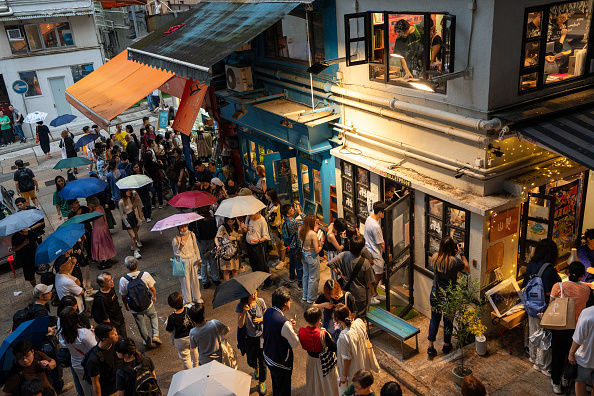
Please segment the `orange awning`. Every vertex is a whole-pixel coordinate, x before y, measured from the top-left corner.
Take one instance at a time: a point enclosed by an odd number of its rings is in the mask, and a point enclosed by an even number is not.
[[[147,66],[143,64],[128,60],[127,49],[90,74],[71,86],[66,91],[66,100],[87,117],[105,129],[109,126],[109,122],[153,91],[175,76],[172,73]]]

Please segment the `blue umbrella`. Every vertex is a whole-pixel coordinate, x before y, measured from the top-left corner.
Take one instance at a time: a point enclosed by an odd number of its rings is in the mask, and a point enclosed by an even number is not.
[[[65,252],[71,249],[85,232],[84,225],[82,224],[73,224],[66,227],[60,227],[46,238],[37,248],[35,255],[35,265],[37,266],[50,263]]]
[[[98,134],[91,133],[81,137],[76,143],[75,146],[76,149],[80,148],[102,137]]]
[[[31,226],[40,221],[44,219],[44,213],[37,209],[31,209],[29,210],[22,210],[8,216],[0,221],[0,236],[6,236],[11,235],[26,228]]]
[[[78,198],[86,198],[104,191],[107,187],[108,183],[102,180],[92,177],[80,179],[67,183],[65,187],[58,193],[59,197],[63,198],[68,200]]]
[[[14,365],[17,364],[13,351],[14,346],[21,341],[28,341],[32,343],[34,349],[39,350],[42,342],[48,332],[49,316],[39,318],[27,321],[20,324],[18,328],[13,331],[9,336],[5,338],[0,347],[0,385],[5,384],[9,372]]]
[[[78,117],[68,114],[63,114],[65,115],[61,115],[54,119],[50,122],[50,126],[57,127],[71,122]]]

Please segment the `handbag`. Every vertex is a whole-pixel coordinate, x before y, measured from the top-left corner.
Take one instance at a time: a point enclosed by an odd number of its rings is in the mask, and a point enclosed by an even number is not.
[[[563,374],[563,378],[567,380],[575,380],[577,377],[578,366],[570,363],[568,363],[565,369]]]
[[[127,214],[126,217],[127,221],[129,224],[131,228],[136,228],[138,225],[138,220],[134,211],[133,209],[133,211]]]
[[[366,337],[366,349],[365,366],[370,370],[376,373],[380,373],[380,368],[374,352],[373,349],[372,345],[368,337]]]
[[[557,298],[552,298],[543,315],[540,322],[541,326],[548,329],[559,330],[575,329],[576,325],[575,310],[575,299],[564,297],[563,288],[563,282],[559,282],[561,294],[561,297]]]
[[[323,378],[336,366],[337,362],[337,358],[335,352],[331,351],[327,348],[325,337],[326,331],[322,330],[320,334],[320,341],[322,345],[323,350],[319,353],[319,358],[322,368]]]
[[[215,329],[216,329],[219,342],[220,346],[221,354],[222,356],[221,363],[233,369],[237,369],[238,365],[237,360],[237,356],[235,351],[231,345],[226,339],[221,337],[218,329],[215,323]]]
[[[219,246],[215,251],[215,258],[222,258],[223,260],[230,261],[236,257],[238,251],[236,243],[234,241],[230,241],[229,237],[226,232],[220,239],[221,239]]]
[[[187,276],[187,271],[186,262],[179,257],[180,256],[175,256],[173,260],[172,261],[172,276],[183,277]]]

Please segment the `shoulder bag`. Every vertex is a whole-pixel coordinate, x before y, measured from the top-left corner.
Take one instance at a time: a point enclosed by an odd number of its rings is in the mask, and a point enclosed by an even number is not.
[[[576,325],[575,308],[575,299],[564,297],[563,288],[563,282],[559,282],[561,294],[560,298],[552,298],[543,315],[540,323],[542,327],[554,330],[560,330],[575,329]]]
[[[222,358],[221,363],[236,370],[238,366],[236,353],[231,344],[224,338],[220,334],[218,328],[214,322],[213,323],[217,332],[217,336],[219,341],[221,353]]]
[[[365,347],[366,345],[365,367],[367,369],[376,373],[380,373],[380,368],[374,352],[373,347],[366,333]]]
[[[345,284],[344,279],[345,278],[339,277],[338,281],[343,291],[348,291],[350,288],[354,280],[357,276],[361,269],[365,259],[364,257],[360,257],[350,276],[348,281]]]
[[[187,266],[185,261],[180,258],[182,257],[178,255],[174,255],[174,257],[172,261],[172,276],[180,277],[184,277],[187,276]],[[181,245],[181,239],[178,245],[178,246]],[[177,241],[178,237],[176,237]],[[180,250],[181,252],[181,247]]]

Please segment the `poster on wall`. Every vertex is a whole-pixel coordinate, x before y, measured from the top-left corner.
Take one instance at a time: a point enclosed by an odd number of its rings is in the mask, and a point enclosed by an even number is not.
[[[552,238],[559,245],[570,243],[576,240],[576,221],[578,209],[578,205],[579,185],[580,181],[579,179],[561,186],[549,189],[549,195],[555,197],[555,208],[553,218],[554,222]]]

